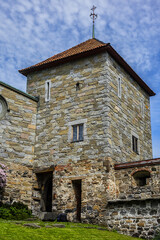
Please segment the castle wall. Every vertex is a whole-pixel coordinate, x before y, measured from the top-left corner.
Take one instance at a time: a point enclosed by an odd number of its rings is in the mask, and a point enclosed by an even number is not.
[[[152,143],[151,132],[150,109],[150,105],[149,96],[114,60],[109,56],[107,63],[108,65],[107,74],[109,93],[108,103],[110,111],[109,112],[109,126],[108,139],[110,150],[109,156],[113,159],[113,161],[118,163],[123,162],[137,161],[152,158]],[[138,138],[138,154],[132,150],[132,134]],[[120,93],[118,95],[118,81],[119,77],[121,82]]]
[[[110,230],[114,229],[123,234],[130,235],[134,237],[139,237],[147,239],[153,239],[157,230],[159,229],[160,225],[160,203],[159,199],[150,199],[146,200],[134,200],[129,202],[117,201],[112,201],[108,203],[105,215],[103,224],[105,224]]]
[[[159,229],[160,225],[160,221],[159,217],[160,211],[160,181],[159,183],[160,175],[160,159],[155,159],[153,160],[148,160],[139,162],[120,164],[115,165],[113,170],[115,174],[114,181],[108,180],[107,190],[108,194],[108,201],[106,209],[103,213],[103,217],[99,221],[104,224],[110,229],[114,229],[121,233],[132,236],[136,237],[140,237],[148,239],[153,239],[155,232]]]
[[[21,201],[29,205],[30,205],[31,201],[32,179],[31,177],[32,175],[30,167],[32,166],[34,158],[35,128],[36,130],[36,120],[37,102],[28,97],[17,92],[8,87],[1,85],[0,88],[0,94],[6,101],[8,105],[8,110],[3,118],[0,119],[0,126],[1,124],[0,133],[0,146],[1,144],[0,153],[0,162],[6,165],[7,169],[7,185],[5,189],[4,201],[12,202],[13,201]]]
[[[158,165],[154,165],[152,166],[139,166],[139,167],[123,169],[119,170],[115,170],[115,175],[117,190],[115,196],[113,194],[112,198],[110,195],[110,199],[125,199],[130,200],[137,199],[158,198],[160,198],[160,181],[159,183],[160,175],[160,166]],[[143,185],[145,186],[139,186],[134,176],[134,174],[138,172],[139,173],[143,174],[144,171],[148,172],[151,176],[146,178],[146,184]]]
[[[3,202],[6,203],[6,202],[11,204],[15,201],[18,202],[22,202],[27,205],[31,208],[32,190],[32,169],[26,166],[23,166],[23,165],[11,162],[5,161],[6,171],[7,178],[7,182],[3,196]]]

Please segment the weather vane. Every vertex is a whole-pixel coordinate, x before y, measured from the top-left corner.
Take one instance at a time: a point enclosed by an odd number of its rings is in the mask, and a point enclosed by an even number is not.
[[[94,11],[96,8],[93,4],[92,10],[91,8],[92,12],[90,15],[91,19],[92,17],[93,23],[92,36],[92,38],[95,38],[94,28],[94,24],[96,17],[97,19],[97,13],[96,15]]]

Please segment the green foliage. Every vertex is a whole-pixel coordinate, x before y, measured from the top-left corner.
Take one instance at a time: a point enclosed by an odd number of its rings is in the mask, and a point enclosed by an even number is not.
[[[160,231],[155,237],[153,240],[160,240]]]
[[[9,209],[1,207],[0,208],[0,217],[3,219],[12,219],[12,216]]]
[[[31,216],[31,212],[28,208],[27,206],[22,203],[18,202],[16,202],[11,205],[7,204],[2,204],[1,202],[0,207],[0,218],[10,220],[22,220],[30,217]]]

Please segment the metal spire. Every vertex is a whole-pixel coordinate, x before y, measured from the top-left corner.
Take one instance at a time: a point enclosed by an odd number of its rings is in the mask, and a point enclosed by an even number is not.
[[[92,36],[92,38],[95,38],[94,25],[95,19],[97,18],[97,14],[95,14],[94,10],[97,8],[93,5],[92,9],[91,9],[93,13],[90,14],[91,19],[92,17],[93,23]]]

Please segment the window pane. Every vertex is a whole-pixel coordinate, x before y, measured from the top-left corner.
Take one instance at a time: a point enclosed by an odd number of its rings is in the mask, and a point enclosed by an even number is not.
[[[138,140],[139,139],[135,138],[135,150],[136,154],[138,151]]]
[[[79,139],[80,141],[83,140],[83,124],[79,125]]]
[[[132,136],[132,149],[134,152],[134,136]]]
[[[49,82],[47,82],[47,98],[49,101],[49,89],[50,91],[49,86]]]
[[[77,141],[77,126],[75,126],[77,125],[73,126],[73,141]]]

